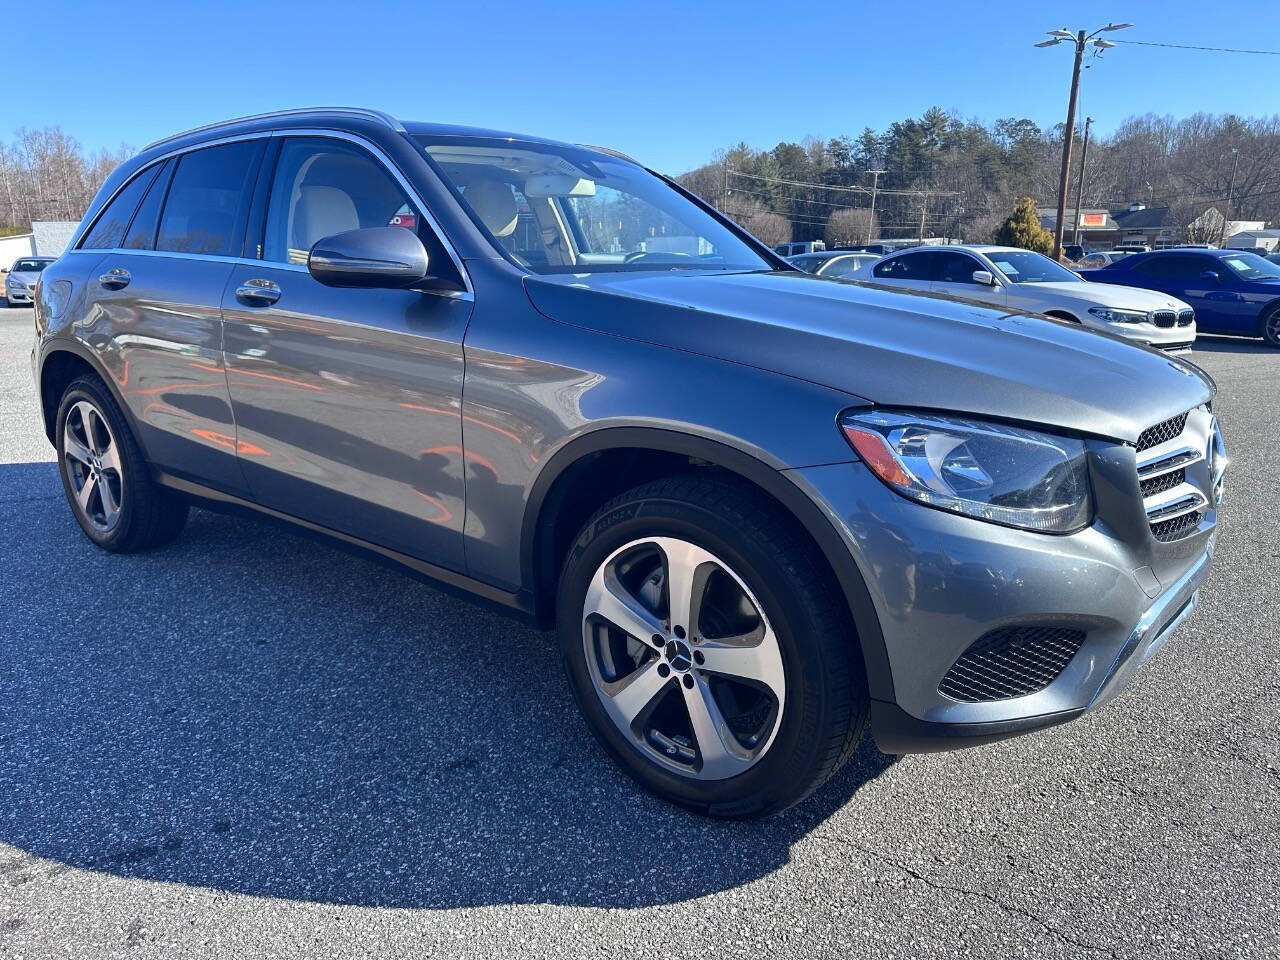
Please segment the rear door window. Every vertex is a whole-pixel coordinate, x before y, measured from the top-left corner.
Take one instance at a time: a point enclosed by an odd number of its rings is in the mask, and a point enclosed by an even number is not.
[[[161,165],[157,164],[144,171],[132,179],[109,203],[81,244],[81,249],[110,249],[120,247],[131,219],[147,189],[155,179]]]
[[[240,250],[246,216],[263,144],[261,139],[229,143],[184,154],[178,162],[163,210],[155,246],[156,250],[216,256],[229,256]]]

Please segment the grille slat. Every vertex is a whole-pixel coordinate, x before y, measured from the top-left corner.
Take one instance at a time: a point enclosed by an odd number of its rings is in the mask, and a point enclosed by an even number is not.
[[[1191,325],[1194,319],[1194,309],[1183,309],[1178,312],[1177,319],[1177,326],[1182,327]]]
[[[1051,627],[1022,626],[1001,628],[985,635],[969,647],[951,667],[939,685],[940,692],[954,699],[966,702],[982,702],[1023,696],[1042,690],[1055,680],[1079,649],[1086,637],[1083,631]]]
[[[1153,324],[1160,328],[1170,328],[1175,325],[1177,318],[1176,313],[1171,310],[1161,310],[1152,312],[1151,317]]]
[[[1169,542],[1177,540],[1193,530],[1198,526],[1202,515],[1197,511],[1162,521],[1158,521],[1150,525],[1153,536],[1160,542]]]
[[[1143,497],[1146,498],[1164,492],[1177,486],[1185,481],[1186,473],[1185,468],[1180,468],[1175,471],[1140,481],[1140,487]]]

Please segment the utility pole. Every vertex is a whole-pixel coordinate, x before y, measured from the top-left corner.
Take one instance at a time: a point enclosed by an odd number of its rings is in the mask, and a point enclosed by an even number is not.
[[[1084,31],[1080,30],[1075,39],[1075,55],[1064,138],[1054,236],[1053,259],[1058,260],[1061,255],[1064,227],[1066,196],[1067,191],[1081,68],[1086,36]]]
[[[1234,186],[1238,169],[1239,152],[1238,148],[1232,148],[1233,158],[1233,166],[1228,193],[1227,204],[1228,215],[1234,215]],[[1219,247],[1225,240],[1228,218],[1224,216],[1219,239]]]
[[[887,171],[880,169],[866,171],[873,175],[873,185],[871,197],[871,201],[870,216],[868,222],[866,242],[869,244],[872,239],[872,233],[875,220],[876,195],[877,193],[878,177]]]
[[[922,194],[922,204],[920,226],[918,239],[923,242],[924,234],[929,193],[927,191]]]
[[[1082,198],[1084,187],[1090,127],[1092,122],[1092,117],[1086,117],[1086,122],[1084,130],[1077,194],[1073,240],[1074,244],[1080,244]]]
[[[726,161],[724,171],[724,186],[722,212],[728,215],[729,195],[729,176],[730,172],[727,160]]]
[[[1116,44],[1098,37],[1100,33],[1124,29],[1133,25],[1110,23],[1088,35],[1083,28],[1074,34],[1063,28],[1049,31],[1050,39],[1034,45],[1041,48],[1053,46],[1065,41],[1072,42],[1075,52],[1065,129],[1054,235],[1053,258],[1060,258],[1064,231],[1065,212],[1074,129],[1083,54],[1087,46],[1091,45],[1100,50],[1111,49]]]

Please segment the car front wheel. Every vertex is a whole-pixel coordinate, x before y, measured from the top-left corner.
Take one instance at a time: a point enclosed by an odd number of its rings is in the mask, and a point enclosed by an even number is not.
[[[1266,343],[1273,348],[1280,349],[1280,307],[1276,307],[1264,316],[1261,323],[1261,332]]]
[[[640,486],[606,504],[584,527],[566,560],[557,603],[562,653],[574,693],[593,732],[621,767],[646,788],[678,805],[718,817],[754,816],[780,811],[812,793],[837,770],[858,743],[866,723],[867,697],[861,656],[847,608],[830,572],[798,526],[771,501],[733,482],[707,477],[679,477]]]

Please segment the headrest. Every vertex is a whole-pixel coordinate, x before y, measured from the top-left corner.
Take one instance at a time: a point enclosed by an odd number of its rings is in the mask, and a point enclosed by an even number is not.
[[[515,231],[518,215],[517,203],[509,185],[500,182],[484,180],[468,185],[464,193],[465,199],[483,223],[495,237],[508,237]]]
[[[289,245],[293,249],[309,251],[316,242],[327,236],[360,228],[360,221],[353,201],[345,191],[331,186],[305,185],[300,188],[293,219],[293,237]]]

